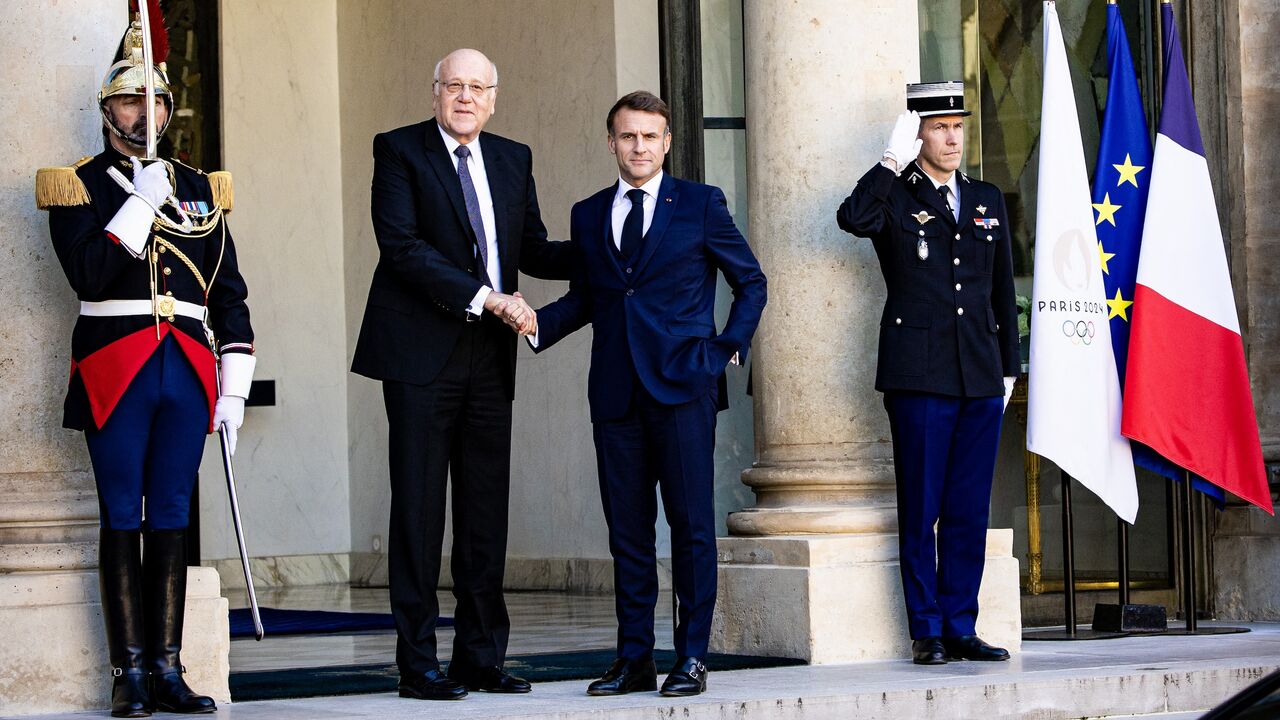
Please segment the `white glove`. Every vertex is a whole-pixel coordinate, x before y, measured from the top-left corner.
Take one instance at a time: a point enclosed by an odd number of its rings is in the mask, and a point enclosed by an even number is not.
[[[911,111],[902,114],[898,117],[883,156],[887,160],[896,165],[896,174],[900,174],[907,165],[916,158],[922,145],[922,140],[918,138],[920,127],[920,117],[917,111]]]
[[[138,157],[130,157],[133,167],[133,176],[132,180],[134,188],[133,194],[139,197],[158,210],[173,192],[173,188],[169,181],[168,169],[164,163],[158,161],[144,167]]]
[[[215,432],[225,426],[228,445],[231,455],[235,453],[238,430],[243,422],[245,403],[245,399],[235,396],[223,395],[216,401],[213,423]]]
[[[1016,380],[1016,377],[1004,377],[1005,392],[1004,397],[1004,404],[1003,409],[1006,410],[1011,398]]]

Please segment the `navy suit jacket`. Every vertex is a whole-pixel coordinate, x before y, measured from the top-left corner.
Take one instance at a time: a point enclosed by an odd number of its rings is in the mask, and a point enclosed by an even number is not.
[[[571,239],[583,264],[566,295],[538,311],[539,353],[590,322],[594,331],[588,389],[592,422],[620,418],[630,406],[635,378],[661,404],[680,404],[715,390],[722,383],[725,366],[736,352],[743,360],[766,303],[766,278],[749,246],[733,222],[723,192],[715,187],[677,179],[666,174],[661,182],[655,211],[640,252],[626,264],[611,247],[611,210],[617,187],[615,183],[572,207]],[[717,271],[723,273],[735,296],[724,329],[717,334],[714,318]]]

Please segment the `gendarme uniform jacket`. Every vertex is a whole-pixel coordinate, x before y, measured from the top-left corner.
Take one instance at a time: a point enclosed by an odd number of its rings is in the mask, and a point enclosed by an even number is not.
[[[246,304],[247,288],[238,268],[235,248],[224,217],[201,235],[185,236],[154,226],[143,258],[135,258],[104,229],[130,195],[106,174],[113,165],[130,179],[133,172],[128,158],[109,146],[103,153],[75,164],[73,178],[65,167],[41,172],[60,177],[54,190],[48,177],[37,181],[37,204],[48,210],[52,243],[69,283],[80,301],[152,300],[153,271],[156,295],[207,307],[208,327],[213,333],[218,353],[253,353],[253,333]],[[201,320],[181,315],[135,315],[100,317],[79,315],[72,334],[70,383],[64,406],[64,427],[83,430],[102,427],[134,377],[167,336],[173,334],[200,379],[208,399],[210,419],[217,396],[214,347]],[[230,178],[221,172],[217,199],[209,175],[173,160],[175,195],[186,211],[209,212],[218,204],[230,210]]]
[[[841,229],[872,240],[887,287],[887,299],[881,319],[876,389],[882,392],[911,391],[958,397],[983,397],[1004,395],[1003,377],[1018,376],[1020,367],[1009,223],[1003,195],[996,186],[957,173],[960,214],[957,222],[924,171],[913,162],[898,176],[878,163],[864,175],[836,214]]]

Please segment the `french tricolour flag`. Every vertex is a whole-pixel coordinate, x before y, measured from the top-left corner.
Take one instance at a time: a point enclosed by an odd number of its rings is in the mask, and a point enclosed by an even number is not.
[[[1168,459],[1249,502],[1274,514],[1268,489],[1232,287],[1208,169],[1171,6],[1163,3],[1164,94],[1137,275],[1122,422],[1123,435],[1148,445]]]

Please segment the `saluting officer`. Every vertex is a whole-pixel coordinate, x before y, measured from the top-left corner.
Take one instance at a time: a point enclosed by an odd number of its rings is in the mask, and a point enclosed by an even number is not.
[[[915,664],[942,664],[951,659],[1007,660],[1007,651],[989,645],[976,636],[977,598],[984,564],[991,484],[1003,412],[1020,368],[1009,226],[1003,195],[997,187],[960,173],[964,128],[963,82],[908,84],[906,112],[898,118],[883,158],[862,177],[836,215],[841,229],[872,240],[888,290],[881,323],[876,389],[883,393],[892,433],[897,489],[901,569]]]
[[[113,677],[112,716],[143,717],[154,711],[202,713],[216,710],[213,699],[194,693],[183,679],[180,657],[187,576],[186,537],[191,496],[207,433],[225,421],[234,448],[234,430],[240,426],[255,363],[245,285],[224,215],[230,208],[230,178],[221,172],[211,176],[173,160],[139,161],[146,151],[146,115],[153,112],[159,136],[173,113],[173,101],[162,59],[155,58],[155,106],[146,108],[141,28],[136,18],[121,43],[120,60],[110,67],[99,94],[105,150],[70,167],[40,169],[37,175],[37,205],[49,211],[51,239],[66,276],[81,305],[72,335],[70,384],[65,402],[64,426],[85,432],[99,497],[101,598]],[[151,26],[164,31],[157,15]]]

